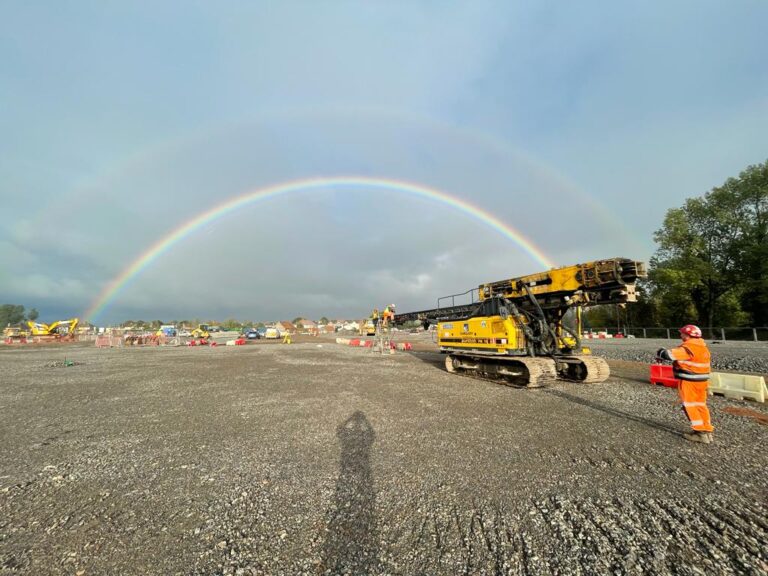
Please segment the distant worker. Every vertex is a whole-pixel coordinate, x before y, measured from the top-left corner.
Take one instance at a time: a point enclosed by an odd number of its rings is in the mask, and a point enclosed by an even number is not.
[[[686,325],[680,329],[682,344],[676,348],[668,349],[661,348],[656,353],[660,359],[673,361],[673,376],[680,381],[678,392],[682,401],[682,407],[690,423],[692,431],[683,434],[684,438],[690,441],[708,444],[713,441],[713,427],[710,420],[710,414],[706,404],[710,372],[710,353],[702,337],[702,332],[700,328],[694,325]]]
[[[372,313],[371,315],[371,319],[375,327],[378,325],[380,315],[379,312],[378,308],[374,308]]]
[[[395,311],[395,305],[390,303],[385,309],[382,315],[383,321],[383,326],[387,326],[391,322],[392,322],[394,317]]]

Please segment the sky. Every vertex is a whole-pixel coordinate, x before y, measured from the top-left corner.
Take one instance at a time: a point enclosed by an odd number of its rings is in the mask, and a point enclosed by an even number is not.
[[[96,312],[90,319],[100,326],[129,319],[277,320],[298,317],[356,318],[394,302],[402,312],[433,307],[441,296],[463,292],[479,284],[541,271],[548,266],[511,238],[456,205],[470,205],[498,219],[558,266],[618,256],[647,261],[655,251],[653,236],[668,210],[768,158],[768,3],[761,0],[646,2],[493,2],[196,1],[124,2],[0,0],[0,302],[35,307],[45,322]],[[397,189],[333,185],[255,201],[191,230],[146,265],[125,274],[151,248],[200,215],[247,193],[301,179],[343,177],[385,179],[431,188],[458,201],[453,205]]]

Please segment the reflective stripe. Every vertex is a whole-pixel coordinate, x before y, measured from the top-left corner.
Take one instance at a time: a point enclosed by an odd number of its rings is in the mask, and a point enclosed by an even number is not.
[[[707,381],[711,378],[709,374],[693,374],[682,372],[674,371],[673,374],[677,379],[689,381],[694,382],[700,382]]]
[[[688,366],[701,368],[705,368],[709,369],[710,367],[710,363],[700,363],[687,360],[678,360],[679,364],[684,364]]]
[[[705,406],[706,406],[706,402],[683,402],[682,405],[686,407]]]
[[[691,420],[690,422],[691,426],[699,426],[703,425],[703,420]]]

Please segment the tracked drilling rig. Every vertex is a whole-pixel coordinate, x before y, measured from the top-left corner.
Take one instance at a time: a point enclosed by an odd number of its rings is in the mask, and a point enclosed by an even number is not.
[[[396,324],[417,320],[427,325],[436,325],[437,339],[441,352],[447,353],[445,364],[447,371],[496,379],[514,386],[536,387],[558,379],[581,382],[602,382],[610,376],[608,364],[581,345],[581,313],[584,307],[603,304],[624,305],[637,300],[636,281],[646,276],[644,263],[624,258],[613,258],[553,269],[545,272],[484,284],[465,293],[439,298],[438,308],[394,315]],[[571,309],[574,325],[569,327],[564,320]],[[454,304],[457,298],[471,300],[466,304]]]

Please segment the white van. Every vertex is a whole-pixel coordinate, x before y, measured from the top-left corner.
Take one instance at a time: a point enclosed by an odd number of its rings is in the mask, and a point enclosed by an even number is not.
[[[267,339],[278,339],[281,337],[279,332],[277,328],[267,328],[264,336],[266,340]]]

